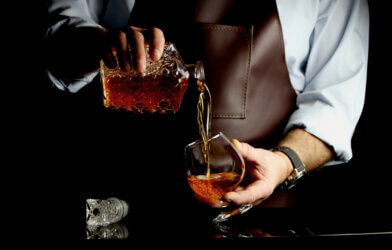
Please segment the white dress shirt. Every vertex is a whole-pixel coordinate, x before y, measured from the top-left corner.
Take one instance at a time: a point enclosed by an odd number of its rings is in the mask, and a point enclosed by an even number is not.
[[[299,126],[322,140],[334,149],[336,157],[328,165],[345,162],[352,158],[351,139],[363,108],[366,84],[369,34],[369,17],[367,0],[276,0],[282,28],[285,50],[286,62],[292,86],[298,94],[296,102],[298,108],[291,116],[286,127],[286,131],[295,126]],[[134,4],[134,0],[109,0],[107,6],[103,7],[103,1],[95,0],[52,0],[49,6],[49,13],[57,13],[62,16],[49,27],[46,34],[49,37],[60,30],[65,25],[73,25],[79,27],[118,28],[126,26]],[[55,86],[64,91],[76,92],[89,83],[97,76],[98,72],[91,73],[81,78],[59,78],[47,71],[49,77]]]

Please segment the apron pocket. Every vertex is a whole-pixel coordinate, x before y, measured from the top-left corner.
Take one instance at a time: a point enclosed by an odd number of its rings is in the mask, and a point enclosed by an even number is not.
[[[179,49],[186,63],[195,62],[199,59],[204,63],[206,82],[211,92],[212,98],[212,106],[213,118],[217,118],[246,119],[247,91],[248,81],[250,70],[252,45],[253,35],[253,26],[236,26],[217,24],[198,23],[195,25],[191,25],[184,28],[181,36],[176,35],[175,43]]]

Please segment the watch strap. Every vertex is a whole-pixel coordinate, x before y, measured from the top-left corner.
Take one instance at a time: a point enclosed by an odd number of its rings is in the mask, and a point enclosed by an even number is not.
[[[296,152],[290,148],[286,146],[280,146],[275,148],[271,151],[278,151],[284,153],[290,160],[293,166],[294,170],[293,172],[283,184],[283,187],[285,187],[289,189],[295,186],[295,185],[298,180],[299,179],[306,174],[306,168]]]

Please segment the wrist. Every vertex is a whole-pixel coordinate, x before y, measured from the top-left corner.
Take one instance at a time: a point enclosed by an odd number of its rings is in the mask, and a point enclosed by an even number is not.
[[[284,153],[289,159],[291,163],[293,170],[289,177],[284,182],[282,187],[290,189],[295,186],[297,181],[306,174],[306,167],[298,155],[294,150],[289,147],[285,146],[281,146],[274,148],[273,151],[278,151]]]
[[[279,185],[283,183],[291,175],[294,170],[294,167],[290,159],[287,155],[282,152],[278,151],[274,151],[272,152],[278,156],[280,160],[280,164],[279,165],[281,170],[280,173],[280,177],[277,185]]]

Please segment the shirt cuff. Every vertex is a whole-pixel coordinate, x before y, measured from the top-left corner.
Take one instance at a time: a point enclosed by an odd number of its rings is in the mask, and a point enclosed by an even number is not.
[[[346,117],[332,106],[316,100],[316,102],[303,104],[292,114],[285,128],[284,133],[286,133],[290,130],[296,127],[300,127],[309,133],[315,136],[331,147],[334,152],[335,158],[323,165],[323,166],[334,165],[348,162],[352,157],[351,139],[353,134],[353,129]]]
[[[57,88],[66,92],[75,93],[77,92],[88,84],[93,81],[94,78],[98,75],[99,71],[99,69],[95,71],[87,74],[82,77],[76,78],[62,78],[54,76],[50,71],[51,70],[46,70],[47,75],[52,84]]]

